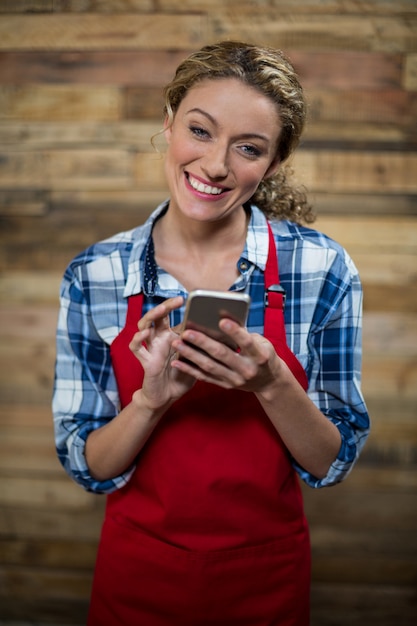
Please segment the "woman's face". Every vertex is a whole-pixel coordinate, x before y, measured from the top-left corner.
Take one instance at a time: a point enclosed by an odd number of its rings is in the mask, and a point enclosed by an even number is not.
[[[171,126],[166,126],[165,133],[168,145],[165,163],[165,169],[171,198],[170,208],[189,218],[201,221],[216,221],[228,216],[241,207],[254,193],[261,180],[274,172],[279,165],[276,154],[281,125],[277,108],[271,100],[256,90],[235,79],[206,79],[188,91],[177,111]]]

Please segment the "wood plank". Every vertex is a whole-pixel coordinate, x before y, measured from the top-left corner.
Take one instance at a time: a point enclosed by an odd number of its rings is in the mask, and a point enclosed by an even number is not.
[[[417,91],[417,54],[410,54],[406,56],[405,63],[404,84],[404,88],[410,91]]]
[[[65,248],[73,255],[86,247],[105,237],[136,226],[144,221],[143,216],[148,213],[138,208],[137,212],[130,209],[125,212],[115,211],[115,203],[102,207],[93,207],[86,213],[84,206],[69,206],[61,212],[54,212],[45,217],[41,223],[38,218],[15,216],[3,217],[3,229],[0,235],[0,240],[5,258],[10,245],[10,254],[13,245],[20,247],[21,259],[16,259],[17,267],[36,269],[32,262],[33,255],[43,256],[47,264],[49,255]],[[57,271],[61,268],[54,264],[49,263],[45,268],[52,267]]]
[[[365,396],[378,394],[382,397],[401,396],[412,399],[417,402],[417,362],[414,356],[407,358],[391,355],[386,357],[383,353],[375,354],[369,354],[365,351],[363,357],[363,369],[362,367],[363,380],[362,385]]]
[[[297,177],[310,191],[360,193],[408,193],[412,194],[417,192],[417,153],[376,152],[342,151],[311,151],[300,149],[295,153],[292,161]]]
[[[400,355],[415,356],[417,359],[417,318],[413,313],[407,312],[392,313],[380,312],[365,312],[363,320],[363,340],[366,347],[366,351],[368,355],[375,355],[384,354],[388,356],[396,356]]]
[[[314,490],[302,485],[304,499],[305,511],[311,527],[324,525],[345,529],[346,533],[352,533],[358,530],[362,532],[374,533],[376,527],[383,528],[385,532],[415,532],[417,511],[415,491],[405,493],[392,487],[374,491],[373,487],[364,488],[357,480],[353,489],[352,480],[359,471],[359,465],[343,483],[327,489]]]
[[[88,13],[80,15],[72,14],[18,15],[5,15],[0,22],[0,50],[92,50],[131,49],[154,50],[158,49],[187,50],[200,47],[206,37],[205,18],[197,13],[176,15],[166,14],[118,14],[112,15]]]
[[[46,339],[28,339],[22,340],[3,338],[0,345],[0,396],[4,404],[29,404],[46,405],[50,400],[52,391],[55,357],[55,346],[53,341]]]
[[[2,506],[39,507],[61,507],[65,510],[88,510],[91,505],[91,500],[93,496],[71,480],[63,471],[58,469],[56,477],[51,477],[47,474],[40,474],[36,476],[19,476],[0,472],[0,490],[2,501]]]
[[[352,123],[396,125],[397,128],[406,128],[412,137],[415,130],[415,122],[417,115],[417,93],[398,90],[389,90],[361,91],[357,89],[354,82],[350,91],[343,91],[325,90],[314,87],[305,91],[309,109],[308,125],[320,122]],[[360,137],[355,137],[356,141],[364,140]]]
[[[402,87],[403,56],[399,53],[352,50],[334,50],[330,51],[289,49],[285,52],[296,69],[307,95],[317,93],[326,88],[343,92],[343,97],[349,97],[349,92],[361,92],[390,90],[394,93]]]
[[[363,14],[382,15],[399,14],[403,12],[410,13],[417,13],[417,8],[413,0],[384,0],[380,3],[373,0],[360,0],[359,5],[357,0],[326,0],[319,2],[308,0],[271,0],[228,0],[227,5],[228,10],[233,8],[237,13],[243,13],[257,9],[263,10],[271,6],[279,9],[280,13],[299,14],[338,14],[349,15],[350,13],[357,14],[358,10]],[[185,11],[194,9],[219,12],[225,7],[224,0],[198,0],[198,4],[195,0],[158,0],[158,7],[163,11]],[[125,0],[113,0],[111,5],[115,5],[115,9],[123,10],[123,4]]]
[[[388,288],[383,284],[374,284],[367,282],[363,282],[364,298],[364,312],[370,312],[375,311],[379,312],[383,311],[388,312],[398,312],[407,311],[410,313],[417,313],[417,291],[411,283],[405,288],[401,285],[392,285]],[[389,291],[389,297],[387,297],[387,291]]]
[[[356,493],[364,492],[385,493],[395,491],[398,493],[403,493],[408,494],[413,502],[414,509],[417,513],[417,499],[413,497],[416,495],[417,481],[417,472],[409,472],[407,468],[391,468],[369,467],[360,461],[349,476],[342,484],[337,486],[337,488],[341,487],[344,492],[345,497],[351,497]],[[319,490],[320,494],[324,490]]]
[[[75,571],[52,568],[48,569],[24,567],[8,567],[0,566],[0,587],[2,591],[0,598],[5,597],[13,597],[15,601],[30,596],[57,600],[80,599],[87,600],[89,597],[92,577],[90,571],[76,570]]]
[[[414,626],[417,607],[417,598],[414,584],[409,586],[397,585],[391,580],[388,585],[360,584],[355,583],[343,584],[334,580],[328,580],[324,582],[313,581],[311,597],[312,608],[311,626],[351,626],[358,624],[363,624],[367,626],[391,626],[395,624],[403,626]]]
[[[21,52],[9,51],[0,52],[0,84],[7,85],[42,83],[50,84],[54,83],[90,86],[94,85],[137,86],[144,88],[158,88],[162,95],[162,88],[172,77],[178,64],[188,55],[189,51],[183,50],[106,50],[42,51]]]
[[[94,84],[151,87],[161,89],[171,79],[177,66],[188,54],[188,50],[115,50],[97,51],[93,50],[63,51],[58,52],[42,51],[22,52],[6,51],[0,52],[0,84],[49,83],[64,84],[71,83],[90,85]],[[301,50],[286,50],[286,54],[294,65],[306,90],[310,88],[329,88],[347,91],[353,90],[365,90],[400,89],[402,85],[402,55],[395,53],[386,53],[340,50],[327,51]],[[408,55],[409,63],[412,63],[412,55]]]
[[[360,14],[339,15],[303,14],[280,14],[278,20],[275,10],[268,8],[263,11],[244,12],[232,10],[210,15],[210,40],[229,39],[241,39],[246,41],[279,47],[284,50],[296,49],[339,50],[356,50],[380,52],[415,52],[417,48],[416,28],[417,22],[412,14],[406,21],[399,15],[385,17],[374,14],[370,17]]]
[[[161,89],[152,89],[139,87],[125,89],[125,96],[126,100],[125,105],[125,110],[124,114],[126,119],[131,120],[135,120],[154,119],[162,116],[164,104],[163,94]]]
[[[17,303],[21,306],[32,306],[40,303],[49,304],[53,304],[58,307],[59,288],[61,283],[63,270],[57,269],[53,271],[39,269],[34,271],[26,269],[22,271],[18,271],[8,270],[7,273],[0,273],[0,302],[13,303]]]
[[[392,467],[394,472],[397,466],[414,473],[416,470],[417,446],[415,439],[417,428],[415,424],[407,429],[404,425],[400,422],[398,426],[399,434],[396,430],[388,429],[381,436],[381,432],[375,430],[375,415],[371,413],[372,425],[372,435],[362,455],[363,462],[370,466],[379,467]],[[410,434],[410,438],[407,438],[407,430]]]
[[[59,211],[78,210],[88,210],[94,213],[101,210],[106,211],[109,207],[120,206],[120,223],[123,229],[127,213],[135,212],[136,218],[136,225],[143,223],[155,208],[162,202],[167,199],[167,191],[163,189],[159,190],[143,191],[138,189],[110,190],[103,191],[99,189],[90,190],[87,189],[83,190],[53,190],[50,195],[52,205]]]
[[[416,405],[415,400],[396,396],[389,398],[382,398],[377,395],[367,397],[367,403],[371,416],[378,416],[378,422],[388,428],[391,423],[395,429],[397,421],[406,428],[409,424],[413,429],[417,419]]]
[[[39,13],[53,12],[58,13],[63,12],[82,13],[86,11],[93,11],[97,13],[127,12],[125,10],[142,12],[154,10],[154,4],[152,0],[113,0],[110,2],[106,0],[66,0],[2,0],[0,7],[0,13]]]
[[[72,121],[76,120],[85,121],[114,121],[120,119],[122,111],[122,97],[118,88],[110,86],[97,86],[91,87],[76,85],[6,85],[0,87],[0,119],[7,120],[54,121]]]
[[[371,215],[381,217],[394,214],[399,217],[406,216],[417,216],[417,196],[412,194],[408,195],[390,194],[343,193],[311,192],[308,195],[316,213],[318,221],[312,226],[320,228],[320,220],[327,215],[341,215],[346,214],[354,218],[357,214],[365,217]]]
[[[12,187],[16,187],[36,189],[76,189],[81,187],[92,188],[126,188],[131,181],[131,157],[127,151],[115,149],[76,149],[72,150],[47,150],[30,152],[16,150],[0,153],[0,188],[6,189]]]
[[[412,217],[400,217],[392,215],[386,216],[365,216],[349,215],[337,216],[319,215],[313,226],[353,251],[362,251],[366,250],[370,253],[392,252],[399,251],[411,254],[417,254],[417,219]]]
[[[0,426],[0,472],[15,471],[20,475],[35,475],[40,472],[50,475],[58,475],[63,469],[58,460],[55,448],[53,430],[53,419],[51,414],[50,419],[50,424],[48,428],[34,427],[25,427],[24,432],[18,427],[4,426]]]
[[[333,149],[343,149],[350,150],[359,147],[363,149],[375,151],[379,149],[400,151],[414,149],[415,143],[415,135],[412,128],[402,126],[398,119],[392,124],[376,124],[372,122],[365,123],[348,121],[338,122],[308,121],[303,136],[301,145],[306,148],[317,149],[333,146]]]
[[[30,507],[30,504],[0,506],[0,536],[7,538],[14,537],[36,540],[51,540],[58,539],[70,541],[74,539],[74,534],[80,543],[87,542],[93,542],[97,543],[104,515],[105,497],[89,494],[89,506],[79,508],[75,506],[69,509],[53,502],[48,502],[47,506]]]
[[[164,167],[164,159],[162,155],[154,154],[151,155],[147,154],[138,153],[135,155],[134,170],[135,184],[143,190],[155,191],[163,189],[167,190],[167,186]]]
[[[28,427],[32,428],[49,429],[51,425],[51,408],[50,401],[47,405],[43,406],[24,405],[23,403],[16,405],[8,405],[0,402],[0,428],[7,427],[16,428],[23,431]]]
[[[152,154],[155,150],[151,142],[152,137],[162,129],[162,116],[159,121],[111,122],[89,122],[81,120],[76,122],[70,121],[61,122],[45,121],[41,122],[31,121],[0,121],[0,142],[5,149],[6,145],[20,147],[24,144],[26,149],[82,148],[100,147],[121,148],[128,148]],[[157,145],[164,145],[162,141],[156,141]]]
[[[0,538],[0,562],[5,566],[43,567],[71,570],[87,570],[91,571],[95,563],[98,541],[81,541],[77,538],[66,540],[51,539],[5,538]]]
[[[36,624],[37,626],[49,624],[56,626],[60,624],[64,626],[85,626],[87,619],[89,600],[88,596],[84,599],[73,598],[69,599],[59,598],[44,598],[38,594],[32,595],[28,594],[17,598],[13,596],[1,597],[2,616],[6,619],[11,621],[0,622],[1,626],[28,626],[31,622]]]
[[[53,11],[56,0],[3,0],[0,4],[0,13],[9,13],[42,12]]]
[[[22,215],[41,216],[45,215],[48,209],[48,196],[46,192],[42,190],[18,190],[0,190],[0,215]]]
[[[316,557],[333,555],[335,556],[352,554],[381,557],[385,556],[387,560],[393,557],[399,556],[417,557],[417,540],[415,532],[410,530],[399,533],[394,530],[387,530],[376,521],[375,533],[370,535],[368,531],[358,529],[351,533],[347,533],[345,528],[335,528],[329,525],[323,520],[322,524],[311,527],[311,541],[313,549],[313,553]]]
[[[353,260],[359,271],[362,281],[365,285],[370,284],[374,286],[378,285],[383,286],[387,289],[391,286],[395,286],[412,290],[415,283],[417,271],[415,267],[415,254],[399,254],[386,252],[382,254],[368,254],[356,251]]]
[[[390,585],[394,579],[398,585],[410,586],[416,581],[417,569],[415,555],[389,558],[366,555],[342,555],[336,554],[325,556],[321,554],[319,558],[313,559],[312,576],[315,580],[322,582],[336,580],[341,583],[360,584],[372,583],[376,585]]]
[[[28,308],[7,303],[0,303],[0,341],[4,338],[28,339],[45,340],[54,341],[58,315],[57,304],[53,306],[32,306]]]

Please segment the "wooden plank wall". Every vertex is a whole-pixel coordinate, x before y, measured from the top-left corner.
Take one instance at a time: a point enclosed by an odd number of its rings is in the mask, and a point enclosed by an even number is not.
[[[84,247],[98,239],[140,223],[166,194],[159,156],[154,154],[149,139],[161,126],[161,90],[178,63],[189,51],[220,38],[240,38],[282,47],[292,59],[304,82],[309,102],[309,122],[304,141],[294,161],[299,179],[308,186],[318,214],[317,226],[346,246],[360,269],[365,292],[363,384],[373,421],[372,435],[356,470],[344,485],[316,492],[304,488],[313,546],[313,625],[318,626],[415,624],[417,573],[417,318],[417,129],[417,3],[413,0],[50,0],[12,0],[0,2],[0,498],[0,621],[80,625],[84,623],[104,499],[83,492],[65,476],[54,455],[50,404],[59,280],[68,261]]]

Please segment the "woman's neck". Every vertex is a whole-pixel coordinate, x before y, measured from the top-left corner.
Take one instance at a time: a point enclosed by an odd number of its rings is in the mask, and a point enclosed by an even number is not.
[[[195,288],[222,289],[227,290],[238,276],[236,264],[245,246],[248,219],[244,208],[226,219],[216,222],[200,222],[196,220],[182,220],[171,214],[169,210],[155,225],[153,233],[156,261],[160,267],[174,276],[189,290]]]

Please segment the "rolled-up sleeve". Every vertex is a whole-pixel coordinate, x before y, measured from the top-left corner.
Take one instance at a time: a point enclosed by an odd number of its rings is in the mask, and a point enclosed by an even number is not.
[[[109,493],[125,485],[133,472],[133,468],[129,468],[123,475],[101,482],[94,479],[89,471],[85,455],[86,440],[90,433],[115,417],[118,411],[119,401],[116,383],[111,365],[110,348],[99,335],[93,321],[87,293],[77,273],[77,269],[70,266],[65,273],[61,286],[60,301],[61,305],[58,321],[56,340],[56,357],[55,376],[52,407],[54,416],[55,441],[58,457],[68,475],[90,492]]]
[[[309,375],[309,396],[316,405],[338,428],[341,438],[341,445],[338,455],[325,477],[319,480],[294,463],[299,474],[306,483],[315,488],[333,485],[345,479],[356,462],[369,434],[370,420],[361,389],[362,339],[362,288],[357,270],[347,253],[343,253],[336,255],[323,283],[314,314],[308,339],[309,361],[311,365]]]

